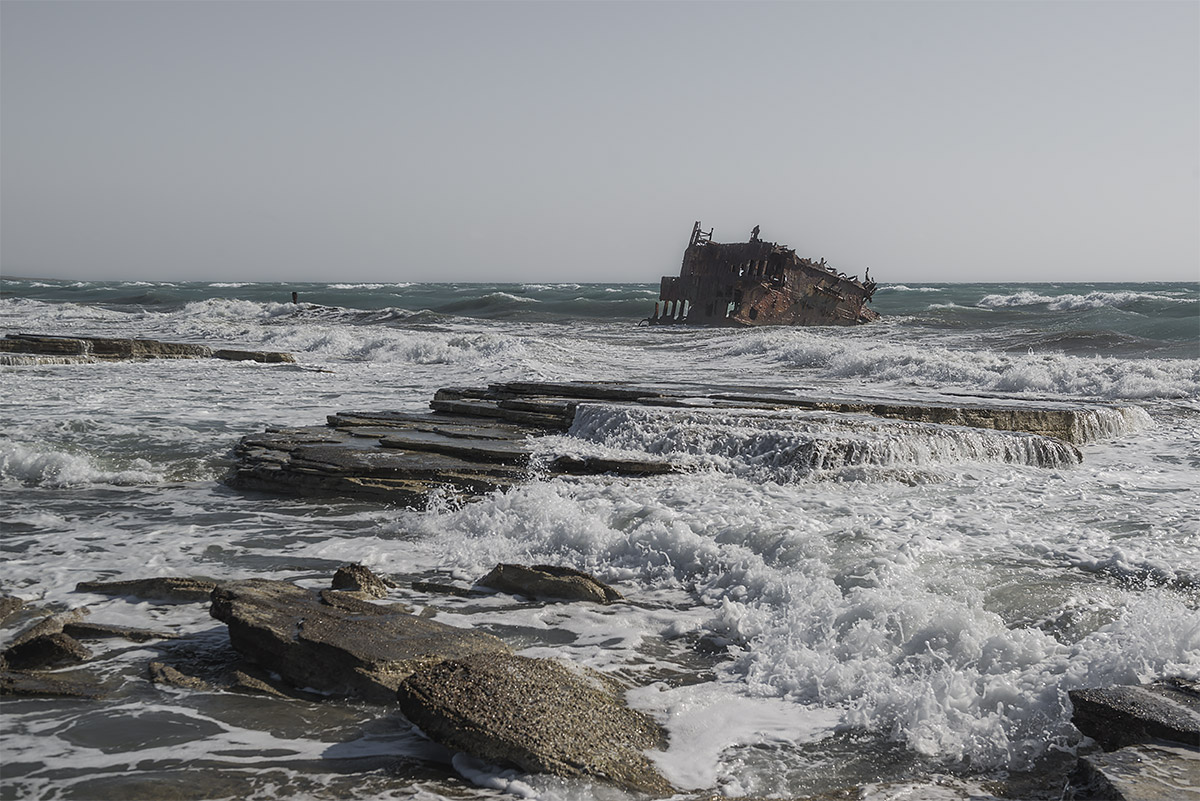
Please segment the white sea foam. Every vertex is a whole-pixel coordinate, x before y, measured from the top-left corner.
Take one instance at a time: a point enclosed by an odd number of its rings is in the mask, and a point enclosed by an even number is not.
[[[1168,293],[1150,293],[1126,291],[1115,292],[1093,291],[1085,295],[1067,294],[1050,296],[1028,290],[1010,294],[989,294],[979,300],[978,305],[987,308],[1005,308],[1040,305],[1046,305],[1051,311],[1070,311],[1092,309],[1104,307],[1119,307],[1138,301],[1160,301],[1195,303],[1193,299],[1174,297]]]
[[[237,300],[127,312],[5,298],[0,317],[7,328],[186,339],[297,353],[305,369],[184,361],[4,368],[5,422],[12,440],[0,447],[6,591],[56,608],[88,603],[93,620],[184,633],[182,640],[136,650],[112,642],[92,664],[119,689],[113,698],[84,704],[15,702],[5,710],[6,782],[18,796],[83,795],[101,780],[132,795],[158,772],[251,783],[259,797],[394,797],[394,771],[379,764],[447,765],[452,755],[416,735],[402,718],[350,704],[297,705],[275,699],[154,689],[145,683],[145,663],[174,647],[225,649],[228,636],[200,605],[168,605],[74,593],[77,581],[171,575],[277,578],[325,587],[335,567],[353,560],[398,580],[392,595],[440,621],[497,631],[524,655],[571,659],[638,685],[629,702],[659,718],[673,736],[660,765],[680,785],[732,794],[811,796],[814,777],[867,787],[868,797],[897,798],[885,782],[936,766],[958,774],[1035,765],[1039,755],[1077,746],[1064,693],[1073,687],[1200,673],[1195,468],[1198,362],[1147,357],[1101,359],[997,353],[971,328],[926,330],[912,320],[848,330],[650,331],[623,324],[516,324],[440,318],[419,326],[362,324],[364,312]],[[1100,411],[1085,424],[1101,441],[1083,447],[1083,464],[1045,467],[994,457],[1023,438],[960,442],[929,427],[785,412],[773,417],[688,409],[640,418],[583,410],[578,437],[558,437],[560,446],[642,455],[651,447],[694,462],[695,471],[643,479],[605,476],[541,479],[461,505],[445,500],[422,512],[330,498],[265,497],[221,487],[216,467],[241,436],[270,426],[315,425],[342,409],[424,409],[437,387],[519,379],[576,377],[670,383],[688,381],[852,393],[865,387],[913,400],[947,391],[1148,399],[1144,411]],[[539,603],[504,595],[462,599],[411,592],[411,580],[438,576],[467,587],[499,562],[550,563],[585,569],[617,587],[631,602],[614,606]],[[462,763],[482,798],[530,789],[541,799],[587,799],[587,787]],[[868,456],[832,474],[857,480],[812,480],[802,441],[844,444],[857,436]],[[870,770],[841,774],[813,753],[847,735]],[[405,781],[402,793],[439,799],[440,784]],[[146,731],[184,738],[174,747],[138,738]],[[343,757],[370,766],[349,775]],[[896,468],[866,463],[890,454]],[[928,785],[901,786],[923,798]]]
[[[791,481],[813,473],[867,465],[879,467],[943,465],[967,461],[992,461],[1046,467],[1071,466],[1079,461],[1074,449],[1060,442],[1035,435],[886,420],[865,415],[800,412],[747,412],[724,410],[684,410],[581,404],[571,430],[572,436],[630,451],[639,448],[656,455],[687,457],[685,464],[710,467],[761,480]]]
[[[945,289],[941,287],[912,287],[902,284],[896,284],[894,285],[886,284],[879,287],[878,291],[909,292],[921,292],[925,293],[932,292],[941,292]]]
[[[0,479],[32,485],[54,487],[82,486],[99,484],[122,485],[143,485],[161,482],[164,474],[144,459],[135,459],[125,466],[102,466],[89,455],[72,453],[12,442],[0,442]]]
[[[980,392],[1039,393],[1063,396],[1117,399],[1194,397],[1200,393],[1200,371],[1196,360],[1152,359],[1129,360],[1102,356],[1088,357],[1054,353],[1007,354],[992,351],[955,349],[934,345],[916,345],[851,338],[835,338],[825,334],[791,330],[763,332],[747,338],[730,341],[729,356],[756,355],[782,365],[812,370],[829,378],[866,380],[877,386],[885,384],[910,385]]]

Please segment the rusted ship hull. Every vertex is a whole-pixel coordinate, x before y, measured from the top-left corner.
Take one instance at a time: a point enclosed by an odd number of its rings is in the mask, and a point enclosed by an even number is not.
[[[652,325],[750,326],[773,325],[856,325],[879,319],[879,314],[867,307],[877,284],[837,272],[824,263],[798,257],[790,247],[757,239],[758,227],[746,243],[716,243],[711,240],[711,231],[704,232],[697,221],[683,259],[680,276],[663,276],[659,301],[647,322]]]

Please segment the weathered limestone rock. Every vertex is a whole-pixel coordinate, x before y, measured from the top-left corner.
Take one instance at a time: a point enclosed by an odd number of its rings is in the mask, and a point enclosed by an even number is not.
[[[325,604],[317,593],[281,581],[248,580],[223,584],[212,593],[211,615],[228,624],[231,643],[244,656],[283,677],[294,686],[381,703],[393,702],[397,685],[421,664],[482,652],[508,652],[503,642],[491,635],[450,626],[363,602],[352,612]]]
[[[373,598],[383,598],[387,596],[389,589],[389,583],[375,574],[368,568],[360,564],[352,564],[338,568],[332,580],[332,588],[336,590],[344,590],[362,593]]]
[[[62,336],[18,333],[8,335],[0,341],[0,353],[55,357],[64,360],[85,361],[141,359],[216,358],[228,360],[248,360],[267,363],[294,362],[294,358],[288,353],[251,351],[224,349],[215,351],[204,345],[165,342],[147,339],[110,338],[85,336]]]
[[[128,596],[161,601],[182,602],[207,602],[218,581],[204,577],[159,577],[145,579],[114,581],[94,581],[77,583],[75,590],[79,592],[87,592],[118,596]]]
[[[66,624],[62,630],[67,635],[79,639],[92,639],[115,638],[125,639],[134,642],[145,642],[157,639],[172,639],[178,636],[173,633],[91,622],[79,622]]]
[[[4,595],[0,597],[0,624],[2,624],[10,617],[24,606],[24,600],[12,596]]]
[[[1140,686],[1120,686],[1069,691],[1069,696],[1074,706],[1072,721],[1085,734],[1099,742],[1106,751],[1154,739],[1174,741],[1195,748],[1200,748],[1200,684],[1179,679],[1169,679]]]
[[[203,679],[183,673],[175,667],[159,661],[151,661],[148,666],[149,678],[156,684],[172,686],[193,690],[204,691],[209,691],[213,689],[213,685]]]
[[[0,696],[55,697],[97,698],[104,696],[103,688],[94,677],[77,675],[66,676],[59,674],[43,674],[31,672],[0,670]]]
[[[213,358],[234,361],[253,361],[263,363],[295,363],[295,358],[290,354],[285,352],[253,351],[226,349],[218,349],[211,353]]]
[[[478,597],[490,594],[489,592],[439,582],[415,581],[410,585],[414,591],[435,594],[443,594],[461,597]]]
[[[1093,754],[1080,758],[1078,774],[1073,778],[1075,794],[1071,797],[1082,799],[1105,799],[1119,801],[1178,801],[1200,798],[1200,750],[1175,746],[1162,742],[1132,745],[1112,751]]]
[[[420,508],[435,494],[465,499],[509,488],[532,477],[570,475],[657,476],[681,469],[666,457],[650,453],[625,455],[591,451],[587,437],[557,452],[546,435],[570,435],[582,412],[595,405],[669,416],[678,410],[721,409],[738,412],[784,412],[780,426],[797,413],[815,413],[855,434],[835,440],[815,434],[796,449],[812,461],[811,469],[833,469],[869,461],[879,432],[900,428],[917,438],[953,446],[968,460],[986,452],[993,458],[1057,468],[1077,464],[1083,459],[1077,445],[1133,430],[1149,417],[1136,407],[988,397],[956,398],[948,395],[926,401],[892,399],[867,393],[852,397],[800,394],[778,389],[712,385],[643,386],[600,382],[508,382],[473,388],[451,387],[438,390],[430,403],[431,413],[349,411],[327,416],[327,428],[276,429],[243,438],[236,449],[237,464],[227,483],[243,489],[291,494],[326,494],[364,497]],[[949,427],[978,429],[969,434]],[[983,429],[1001,432],[983,437]]]
[[[73,638],[61,632],[57,632],[40,636],[10,647],[3,654],[5,662],[9,668],[16,670],[27,670],[58,667],[83,662],[92,656],[92,652]]]
[[[584,572],[565,567],[545,565],[526,566],[514,564],[500,564],[478,581],[478,585],[509,593],[538,598],[591,601],[599,603],[610,603],[624,599],[619,592]]]
[[[665,733],[652,719],[625,706],[611,682],[593,671],[574,671],[555,661],[500,654],[483,654],[422,666],[400,684],[398,696],[403,713],[431,739],[497,765],[514,765],[525,771],[602,780],[630,790],[662,796],[675,792],[642,752],[665,746]]]
[[[10,641],[2,654],[5,664],[12,669],[25,670],[73,664],[90,658],[91,652],[71,637],[63,633],[64,626],[77,622],[89,612],[85,607],[75,609],[45,617],[23,630]]]

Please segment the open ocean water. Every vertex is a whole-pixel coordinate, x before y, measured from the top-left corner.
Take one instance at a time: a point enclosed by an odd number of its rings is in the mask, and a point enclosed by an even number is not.
[[[556,563],[587,570],[620,589],[631,603],[606,608],[394,593],[444,622],[489,629],[529,656],[564,656],[630,682],[629,703],[662,721],[672,738],[658,765],[681,791],[798,796],[863,784],[869,799],[1053,794],[1081,741],[1069,721],[1068,689],[1200,673],[1200,290],[1196,283],[881,285],[873,305],[885,319],[859,328],[720,330],[645,327],[658,287],[644,284],[305,284],[84,282],[3,279],[0,331],[138,337],[295,353],[295,366],[198,360],[2,366],[0,591],[55,609],[88,604],[90,620],[173,631],[182,639],[141,644],[96,640],[94,670],[112,692],[101,701],[5,698],[2,710],[0,799],[449,799],[468,798],[623,799],[621,791],[481,765],[427,742],[396,710],[338,700],[321,704],[157,687],[147,680],[145,663],[174,648],[218,656],[229,647],[225,629],[200,605],[155,604],[73,592],[78,581],[172,575],[275,578],[325,586],[337,566],[357,561],[401,583],[431,577],[470,583],[499,562]],[[793,458],[789,425],[840,437],[847,423],[830,415],[771,420],[699,411],[675,416],[585,416],[574,433],[601,448],[650,450],[692,460],[689,473],[645,479],[571,478],[538,481],[467,504],[416,511],[361,501],[281,497],[235,491],[222,485],[237,439],[270,426],[318,425],[337,410],[424,410],[435,389],[517,379],[717,383],[923,399],[946,394],[1106,400],[1130,407],[1076,467],[1013,461],[1003,448],[965,447],[961,429],[936,437],[890,428],[864,463],[818,471]]]

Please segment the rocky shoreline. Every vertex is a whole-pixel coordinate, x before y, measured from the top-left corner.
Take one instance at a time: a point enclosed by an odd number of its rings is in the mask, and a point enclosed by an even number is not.
[[[398,710],[428,738],[451,750],[497,766],[607,784],[645,798],[678,795],[650,758],[668,745],[666,733],[655,719],[626,705],[627,683],[563,659],[523,657],[501,638],[471,627],[438,623],[399,600],[405,589],[359,565],[345,565],[323,589],[266,579],[223,581],[202,577],[172,577],[80,583],[76,591],[163,603],[208,603],[210,615],[226,624],[234,658],[195,660],[187,640],[167,632],[90,622],[87,605],[53,613],[27,609],[19,599],[0,596],[0,625],[23,620],[24,628],[6,631],[0,662],[0,695],[70,697],[87,704],[106,695],[105,682],[85,669],[95,654],[82,642],[110,639],[161,643],[163,657],[146,662],[145,680],[177,691],[264,694],[297,701],[327,703],[347,698]],[[1183,789],[1200,787],[1200,682],[1171,677],[1148,685],[1072,690],[1075,724],[1086,737],[1063,799],[1166,799]],[[627,602],[621,593],[584,572],[560,566],[504,564],[468,587],[416,581],[412,590],[467,594],[508,593],[533,602],[610,604]],[[852,787],[838,798],[858,797]]]
[[[192,359],[209,358],[232,361],[251,361],[263,363],[295,363],[294,357],[290,353],[212,348],[204,345],[166,342],[148,339],[138,339],[17,333],[6,335],[0,342],[0,364],[11,365],[47,363],[76,363],[152,359]]]
[[[945,435],[946,427],[970,429],[1005,438],[1001,446],[1017,458],[1052,467],[1077,464],[1083,459],[1078,446],[1113,434],[1129,406],[973,398],[920,402],[709,386],[643,386],[621,383],[573,382],[509,382],[481,388],[443,388],[434,395],[427,413],[348,411],[330,415],[325,426],[277,427],[242,438],[235,451],[236,466],[227,483],[242,489],[297,495],[325,494],[366,498],[420,508],[433,495],[468,498],[518,484],[535,472],[544,476],[590,474],[649,476],[681,470],[670,459],[648,453],[613,458],[539,449],[547,436],[568,434],[583,409],[629,409],[660,413],[698,409],[761,412],[800,410],[833,415],[852,432],[862,430],[868,436],[880,426],[907,426],[930,439]],[[836,442],[815,435],[808,454],[814,469],[859,464],[866,449],[865,440],[851,434]]]

